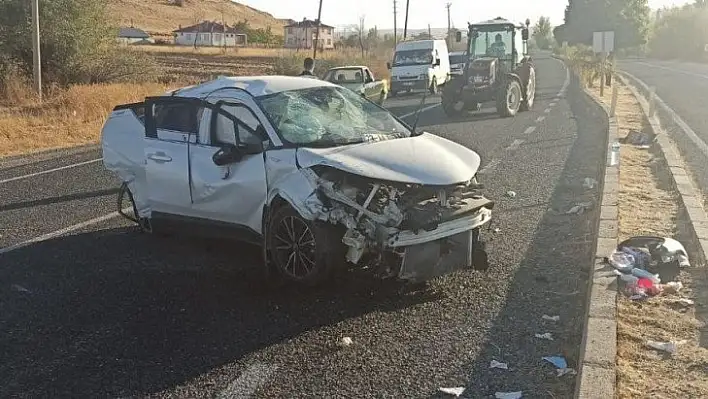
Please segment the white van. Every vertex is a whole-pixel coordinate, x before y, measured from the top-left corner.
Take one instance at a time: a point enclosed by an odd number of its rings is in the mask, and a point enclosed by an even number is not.
[[[404,91],[409,92],[413,90],[428,90],[432,93],[436,93],[439,86],[443,85],[450,80],[450,67],[447,44],[444,40],[419,40],[401,42],[396,46],[393,63],[387,64],[391,70],[390,94],[394,96],[398,93]]]

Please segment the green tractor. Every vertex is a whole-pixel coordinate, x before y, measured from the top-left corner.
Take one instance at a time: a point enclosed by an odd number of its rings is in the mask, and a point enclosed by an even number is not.
[[[535,68],[528,53],[529,19],[526,20],[526,25],[517,25],[508,20],[499,17],[494,19],[474,24],[468,24],[468,41],[463,74],[458,75],[445,85],[442,95],[442,106],[448,116],[456,116],[467,110],[480,110],[482,103],[494,101],[498,113],[505,117],[514,116],[517,112],[531,109],[535,96],[536,85]],[[457,31],[456,42],[462,41],[461,32]]]

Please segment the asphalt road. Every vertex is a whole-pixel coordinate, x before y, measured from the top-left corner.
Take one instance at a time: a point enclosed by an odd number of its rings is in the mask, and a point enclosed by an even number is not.
[[[584,177],[601,178],[605,125],[600,112],[572,84],[564,91],[567,74],[561,62],[539,55],[537,102],[533,110],[503,120],[487,110],[451,121],[436,105],[440,97],[428,97],[430,108],[421,114],[419,127],[478,150],[484,163],[480,179],[487,187],[487,194],[496,201],[494,231],[486,232],[491,268],[487,271],[462,271],[436,280],[424,291],[406,295],[356,272],[324,288],[309,292],[264,290],[258,282],[259,251],[251,247],[179,237],[164,239],[139,234],[131,224],[118,218],[95,220],[114,211],[117,180],[104,171],[95,151],[20,165],[0,163],[0,384],[0,397],[92,397],[96,396],[215,397],[435,397],[439,387],[467,387],[463,397],[493,397],[496,391],[524,391],[524,397],[572,397],[574,376],[557,377],[552,366],[542,361],[543,356],[565,354],[571,367],[576,367],[582,331],[583,309],[599,206],[582,215],[563,214],[577,202],[599,199],[599,191],[582,188]],[[422,97],[410,96],[389,101],[387,106],[400,116],[412,112]],[[63,229],[64,234],[12,249],[16,245]],[[509,370],[489,369],[491,359],[508,363]],[[342,337],[351,337],[353,345],[342,348],[337,344]],[[554,341],[535,338],[533,334],[551,332]],[[542,320],[543,314],[560,316],[558,323]],[[79,163],[83,164],[38,175],[32,174]]]
[[[706,96],[708,92],[708,64],[673,61],[662,61],[646,59],[639,60],[624,60],[619,63],[619,68],[630,73],[650,87],[654,87],[658,96],[689,126],[704,143],[708,143],[708,114],[705,110]],[[708,170],[705,166],[708,159],[708,153],[704,153],[697,144],[686,136],[681,128],[673,121],[673,117],[663,112],[657,107],[663,126],[678,145],[684,158],[688,163],[695,181],[704,193],[704,199],[708,199]]]

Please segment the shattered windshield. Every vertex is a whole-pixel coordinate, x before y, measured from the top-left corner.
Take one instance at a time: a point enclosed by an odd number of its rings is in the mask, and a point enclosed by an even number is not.
[[[351,91],[340,87],[331,87],[327,86],[281,92],[265,96],[258,99],[261,106],[282,139],[291,144],[306,146],[333,146],[411,136],[411,132],[406,126],[396,120],[390,113]]]
[[[490,56],[501,58],[510,58],[512,55],[512,50],[513,32],[500,27],[498,29],[486,31],[477,31],[473,33],[473,38],[470,42],[469,54],[473,54],[473,57]]]
[[[419,65],[431,65],[433,61],[433,57],[430,49],[422,49],[420,50],[414,50],[398,51],[395,53],[393,65],[396,66]]]

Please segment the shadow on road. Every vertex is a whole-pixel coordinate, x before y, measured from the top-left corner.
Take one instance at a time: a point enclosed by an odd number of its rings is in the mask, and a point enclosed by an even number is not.
[[[0,205],[0,212],[40,206],[85,199],[107,196],[117,194],[118,189],[106,189],[102,190],[98,190],[71,194],[60,196],[27,201],[17,202],[4,205]]]
[[[375,311],[386,312],[437,299],[433,293],[400,295],[395,288],[362,275],[354,275],[319,290],[298,291],[293,289],[275,292],[260,287],[259,249],[230,243],[211,243],[191,238],[157,238],[142,234],[131,228],[116,228],[50,240],[3,255],[0,278],[0,323],[3,333],[0,339],[0,397],[29,397],[58,396],[83,397],[144,395],[177,386],[222,365],[238,362],[251,353],[323,326]]]

